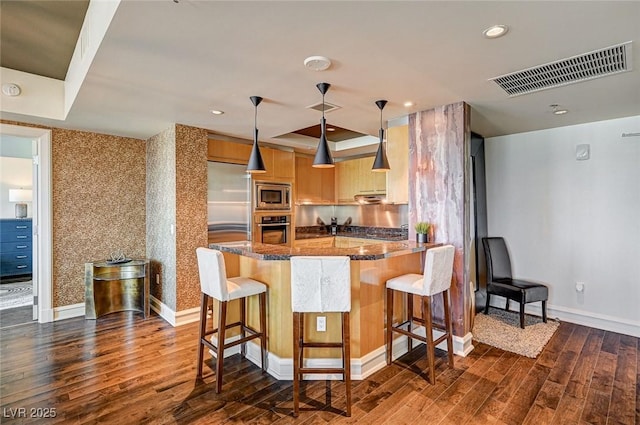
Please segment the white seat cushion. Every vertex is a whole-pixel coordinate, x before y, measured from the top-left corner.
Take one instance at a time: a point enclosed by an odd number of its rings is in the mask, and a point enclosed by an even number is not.
[[[229,296],[229,300],[232,300],[255,295],[266,292],[267,288],[265,284],[249,278],[243,277],[235,277],[227,279],[227,287]]]
[[[409,293],[419,295],[421,296],[423,291],[423,275],[419,274],[406,274],[391,279],[386,282],[386,288]]]

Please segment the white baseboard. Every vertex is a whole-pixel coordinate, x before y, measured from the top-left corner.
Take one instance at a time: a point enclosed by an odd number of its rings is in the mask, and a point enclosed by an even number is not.
[[[386,348],[382,346],[360,358],[351,358],[351,376],[353,380],[363,380],[386,366]],[[267,353],[267,372],[278,380],[293,380],[293,358],[282,358],[272,353]],[[473,349],[471,332],[463,337],[453,336],[454,354],[462,356],[466,356]],[[336,368],[342,367],[342,362],[340,358],[326,358],[322,359],[311,359],[305,360],[305,367]],[[403,335],[394,340],[392,351],[392,358],[396,359],[407,353],[407,337]],[[246,344],[246,358],[260,367],[260,345],[251,341]],[[304,376],[305,380],[342,380],[342,374],[313,374]],[[224,358],[240,353],[240,344],[224,351]],[[239,335],[226,339],[227,343],[239,340]],[[414,348],[423,342],[414,340]],[[217,346],[217,339],[213,336],[212,343]],[[215,358],[215,353],[210,352]],[[437,331],[433,333],[437,336]],[[446,341],[444,347],[446,348]]]
[[[633,321],[572,308],[561,306],[557,306],[547,303],[547,317],[594,328],[619,333],[636,337],[640,337],[640,322]],[[540,316],[542,315],[542,310],[541,303],[534,303],[525,305],[525,313]],[[496,302],[495,298],[499,296],[492,295],[490,305],[496,308],[504,309],[505,303],[504,298],[500,297]],[[511,302],[511,311],[518,311],[517,303]]]
[[[56,307],[52,310],[53,314],[53,321],[63,320],[76,317],[80,317],[85,315],[85,303],[79,303],[75,304],[65,306]]]
[[[196,307],[189,309],[176,312],[153,296],[150,296],[150,308],[166,321],[175,327],[181,326],[189,323],[198,322],[199,320],[200,308]]]

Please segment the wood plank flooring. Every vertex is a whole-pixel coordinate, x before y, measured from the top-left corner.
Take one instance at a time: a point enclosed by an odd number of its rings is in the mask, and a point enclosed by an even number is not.
[[[538,359],[529,359],[479,343],[467,358],[456,357],[455,368],[447,368],[445,352],[438,352],[436,385],[428,384],[422,371],[426,368],[424,348],[417,349],[363,381],[353,381],[352,418],[343,417],[345,400],[343,382],[304,381],[300,417],[292,418],[292,381],[278,381],[238,355],[226,359],[223,393],[215,395],[213,363],[208,359],[203,380],[195,380],[198,323],[175,328],[153,314],[147,321],[132,313],[116,313],[94,321],[78,318],[47,324],[28,324],[0,330],[0,422],[4,424],[24,423],[53,424],[219,424],[236,423],[259,424],[468,424],[640,424],[640,339],[563,322]]]

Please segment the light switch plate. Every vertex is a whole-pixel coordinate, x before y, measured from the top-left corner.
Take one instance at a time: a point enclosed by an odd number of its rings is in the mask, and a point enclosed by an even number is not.
[[[590,157],[590,145],[588,144],[581,144],[576,146],[576,160],[588,160]]]

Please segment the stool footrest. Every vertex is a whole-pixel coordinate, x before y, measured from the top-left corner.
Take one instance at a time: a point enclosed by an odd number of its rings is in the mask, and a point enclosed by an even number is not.
[[[345,369],[339,368],[305,368],[301,367],[300,369],[299,367],[299,373],[304,374],[343,374],[345,373]]]
[[[404,329],[393,326],[394,331],[413,338],[426,343],[426,337],[408,331]]]
[[[299,345],[303,348],[341,348],[343,347],[343,343],[320,342],[319,342],[304,342]]]

